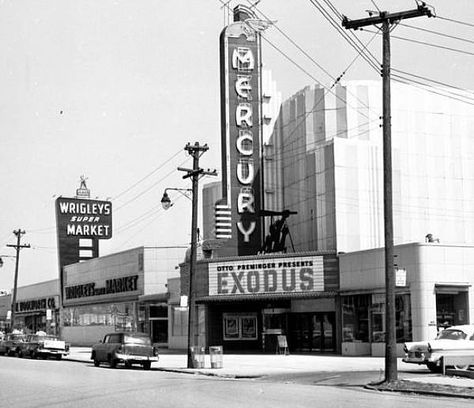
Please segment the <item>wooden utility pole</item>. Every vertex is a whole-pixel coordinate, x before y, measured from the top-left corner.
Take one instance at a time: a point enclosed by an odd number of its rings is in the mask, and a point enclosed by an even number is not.
[[[384,227],[385,249],[385,279],[386,301],[385,320],[386,324],[385,341],[385,382],[398,380],[397,361],[396,337],[395,294],[395,278],[393,250],[393,221],[392,188],[392,166],[391,143],[391,104],[390,81],[390,65],[391,61],[390,46],[390,33],[391,27],[406,19],[423,16],[433,17],[432,11],[421,1],[416,9],[396,13],[380,12],[378,16],[355,20],[349,20],[345,16],[341,24],[347,29],[358,29],[365,26],[381,24],[383,36],[383,63],[382,67],[383,87],[383,162],[384,184]]]
[[[19,260],[20,250],[23,248],[30,248],[30,244],[22,245],[20,244],[21,236],[25,234],[24,230],[19,229],[12,232],[17,236],[17,244],[7,244],[6,246],[16,248],[16,260],[15,267],[14,284],[12,297],[11,310],[11,324],[10,331],[14,331],[15,323],[16,301],[17,295],[18,271],[19,269]]]
[[[197,258],[196,254],[197,244],[197,230],[198,208],[198,180],[201,175],[208,175],[217,176],[216,170],[210,171],[199,168],[199,158],[209,149],[207,144],[201,146],[197,141],[193,146],[189,143],[185,146],[185,150],[193,157],[193,169],[177,168],[188,173],[182,179],[192,177],[192,216],[191,239],[191,245],[189,269],[188,289],[188,336],[187,359],[187,368],[194,368],[194,362],[192,348],[197,346],[196,341],[197,333],[196,327],[197,318],[194,291],[194,280]]]

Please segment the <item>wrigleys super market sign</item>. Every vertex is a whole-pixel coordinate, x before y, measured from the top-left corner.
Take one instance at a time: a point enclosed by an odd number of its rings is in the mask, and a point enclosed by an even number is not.
[[[234,261],[209,263],[209,295],[239,295],[273,293],[287,293],[317,291],[324,291],[324,272],[322,256],[310,256],[306,257],[282,258],[268,258],[257,260]]]

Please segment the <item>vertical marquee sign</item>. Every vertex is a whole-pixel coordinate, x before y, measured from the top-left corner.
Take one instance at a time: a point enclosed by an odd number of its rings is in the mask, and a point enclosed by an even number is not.
[[[99,255],[99,239],[110,239],[112,236],[112,203],[108,201],[102,201],[86,199],[59,197],[56,201],[56,213],[59,268],[61,291],[63,290],[64,284],[63,270],[64,266],[100,256]]]
[[[260,204],[261,175],[260,171],[261,93],[260,33],[244,20],[256,18],[246,6],[237,6],[234,10],[234,22],[225,28],[221,34],[220,41],[221,75],[221,102],[223,199],[218,203],[220,212],[225,205],[230,213],[230,223],[222,223],[228,228],[224,235],[219,229],[219,223],[216,221],[216,238],[219,234],[229,239],[225,247],[232,247],[232,255],[252,255],[257,253],[261,246],[261,221],[258,215]]]

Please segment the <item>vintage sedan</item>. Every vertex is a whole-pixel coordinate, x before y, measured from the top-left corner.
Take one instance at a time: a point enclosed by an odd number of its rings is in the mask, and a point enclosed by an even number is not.
[[[407,363],[424,364],[432,371],[440,371],[441,367],[442,357],[446,355],[464,355],[462,354],[474,355],[474,325],[461,325],[459,326],[452,326],[441,331],[435,339],[431,341],[413,342],[408,342],[404,344],[405,357],[401,360]],[[456,368],[466,368],[460,366]]]
[[[28,356],[34,359],[37,358],[44,358],[53,357],[59,360],[64,356],[69,355],[69,345],[67,344],[56,336],[44,334],[30,334],[32,335],[27,335],[25,341],[21,344],[17,353],[18,357]]]
[[[21,345],[25,340],[26,336],[20,333],[11,333],[6,335],[2,341],[0,341],[0,354],[12,356],[16,355],[19,352]]]
[[[95,366],[99,366],[103,362],[108,363],[111,368],[115,368],[118,363],[124,363],[127,368],[134,364],[142,365],[145,370],[150,369],[152,362],[157,362],[159,358],[157,348],[153,347],[150,337],[146,333],[128,332],[116,332],[105,335],[103,340],[98,343],[93,345],[91,356]]]

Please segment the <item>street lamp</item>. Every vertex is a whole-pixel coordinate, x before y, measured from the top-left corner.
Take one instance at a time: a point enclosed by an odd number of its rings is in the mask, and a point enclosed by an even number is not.
[[[189,196],[189,194],[192,194],[192,189],[171,188],[166,188],[164,192],[163,196],[161,200],[161,203],[164,210],[168,210],[173,204],[167,192],[169,190],[173,191],[177,191],[189,199],[192,200]]]

